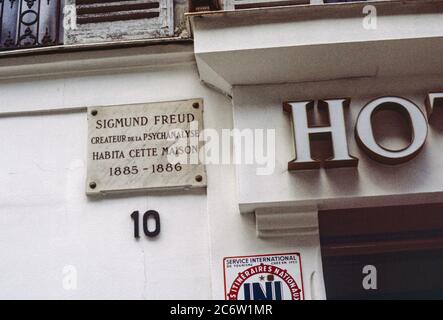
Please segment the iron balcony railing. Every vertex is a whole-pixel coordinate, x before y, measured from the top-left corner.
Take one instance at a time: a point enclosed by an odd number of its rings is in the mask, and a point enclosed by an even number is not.
[[[0,0],[0,50],[7,50],[21,48],[41,46],[47,46],[60,44],[62,40],[60,35],[61,27],[61,0]]]

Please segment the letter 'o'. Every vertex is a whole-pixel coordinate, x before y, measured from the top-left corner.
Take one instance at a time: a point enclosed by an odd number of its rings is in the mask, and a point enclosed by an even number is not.
[[[398,97],[383,97],[372,101],[365,106],[360,112],[357,121],[355,129],[356,139],[360,147],[373,159],[380,162],[388,164],[397,164],[405,162],[409,160],[418,154],[422,148],[426,140],[428,128],[426,118],[419,108],[413,103],[406,99]],[[410,126],[412,130],[412,140],[406,148],[398,150],[390,150],[381,146],[375,139],[372,124],[372,115],[375,113],[384,109],[393,109],[394,104],[394,110],[400,112],[410,122]]]

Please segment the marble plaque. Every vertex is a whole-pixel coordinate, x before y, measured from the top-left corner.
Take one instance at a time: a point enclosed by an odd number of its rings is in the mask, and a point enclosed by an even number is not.
[[[93,195],[111,193],[171,189],[186,189],[206,186],[206,177],[205,168],[201,161],[200,155],[203,142],[198,141],[203,125],[203,101],[198,99],[180,101],[99,107],[88,107],[88,141],[86,194]]]

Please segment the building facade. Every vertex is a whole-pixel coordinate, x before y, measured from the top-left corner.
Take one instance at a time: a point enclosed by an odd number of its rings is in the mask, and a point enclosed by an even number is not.
[[[0,257],[0,299],[310,299],[409,297],[441,297],[443,283],[437,278],[443,262],[443,205],[442,133],[443,77],[443,2],[435,0],[347,1],[263,1],[259,0],[205,1],[65,1],[5,1],[0,1],[2,21],[0,43]],[[124,186],[91,194],[97,181],[91,181],[91,120],[101,110],[115,111],[126,105],[131,111],[138,106],[183,101],[199,101],[205,138],[204,172],[184,187],[165,190],[177,174],[154,187],[135,188],[135,179],[124,180]],[[95,170],[115,165],[114,159],[103,159]],[[158,213],[158,219],[141,219],[150,210]],[[175,128],[171,117],[166,127]]]

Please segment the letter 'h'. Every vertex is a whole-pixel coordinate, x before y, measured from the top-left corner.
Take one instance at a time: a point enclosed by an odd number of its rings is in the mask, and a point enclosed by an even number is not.
[[[346,134],[346,130],[344,118],[344,107],[349,104],[349,99],[337,99],[335,100],[320,100],[318,103],[319,108],[325,106],[328,114],[328,125],[310,125],[308,119],[308,113],[309,107],[312,111],[314,106],[314,101],[294,102],[287,102],[283,104],[283,109],[291,114],[294,137],[296,158],[288,163],[288,170],[318,169],[322,166],[326,168],[349,167],[358,166],[358,159],[353,157],[349,154]],[[332,157],[325,159],[313,159],[311,153],[311,140],[314,138],[326,138],[330,138],[332,146],[333,153]]]

